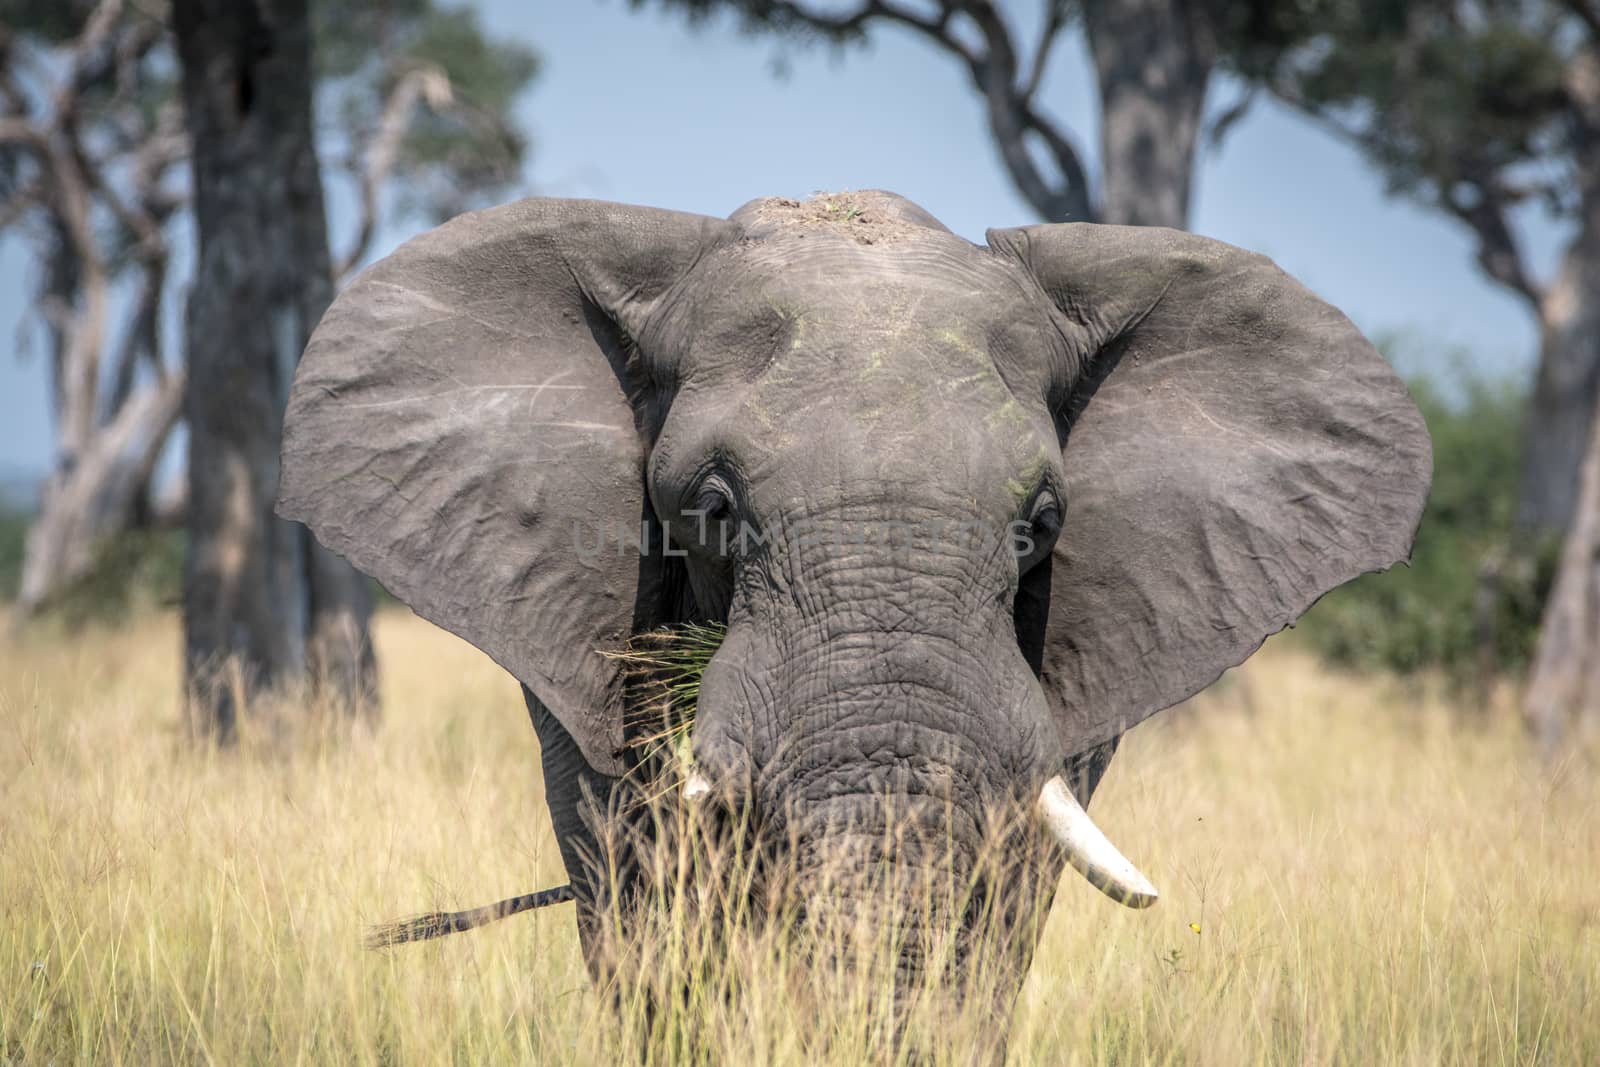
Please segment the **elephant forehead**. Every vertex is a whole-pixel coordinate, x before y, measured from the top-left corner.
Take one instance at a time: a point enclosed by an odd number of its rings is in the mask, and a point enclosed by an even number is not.
[[[1048,447],[1035,421],[1017,413],[1017,424],[1006,429],[998,425],[1007,415],[969,409],[966,413],[929,419],[883,418],[853,405],[817,408],[780,408],[751,395],[740,415],[740,432],[730,436],[739,444],[734,450],[752,484],[752,499],[759,509],[822,511],[842,502],[855,502],[885,518],[894,518],[905,507],[935,507],[945,518],[987,517],[1002,523],[1022,510],[1043,480],[1059,473],[1059,451]]]
[[[1030,492],[1056,452],[1045,439],[1053,428],[1042,400],[1032,404],[1014,393],[970,326],[954,320],[948,324],[902,328],[881,324],[847,333],[820,324],[802,333],[744,390],[739,417],[775,459],[805,455],[829,465],[842,478],[925,481],[935,473],[947,488],[979,485],[1007,489],[1013,496]]]
[[[764,243],[732,255],[713,282],[710,304],[697,318],[733,327],[720,340],[749,360],[746,370],[758,374],[826,369],[846,375],[857,390],[892,380],[938,383],[996,373],[995,350],[1010,352],[1029,345],[1027,338],[1048,327],[1048,317],[1029,307],[1013,276],[989,255],[948,234],[927,241],[878,246],[828,238]]]
[[[946,232],[926,231],[928,238],[869,245],[827,234],[755,241],[721,250],[703,263],[656,323],[647,345],[672,365],[680,381],[697,378],[706,381],[826,373],[834,386],[857,391],[914,386],[971,388],[980,379],[1006,382],[1017,392],[1039,391],[1047,353],[1062,342],[1036,288],[1024,286],[1010,263]]]
[[[950,235],[935,233],[927,240],[908,240],[881,246],[815,236],[745,245],[706,271],[694,299],[678,305],[675,331],[688,347],[681,380],[724,412],[730,393],[738,394],[736,422],[776,461],[798,450],[829,453],[841,477],[856,469],[864,476],[942,467],[964,482],[1030,487],[1056,450],[1040,372],[1048,346],[1059,343],[1047,314],[1032,305],[1012,274],[990,254]]]
[[[996,256],[946,232],[925,231],[927,236],[884,244],[863,243],[828,233],[809,236],[792,235],[736,246],[721,253],[721,264],[728,268],[733,292],[741,295],[753,292],[805,306],[818,305],[880,317],[887,314],[912,314],[943,309],[977,312],[1018,291],[1014,273]]]
[[[927,237],[880,244],[865,244],[825,232],[808,236],[791,234],[720,248],[696,269],[682,302],[700,322],[765,317],[775,313],[827,314],[833,319],[878,322],[958,315],[996,317],[998,303],[1016,300],[1023,291],[1014,272],[1002,258],[947,233],[926,230]]]
[[[868,423],[919,423],[938,416],[951,417],[964,408],[980,412],[1016,399],[989,350],[989,338],[983,324],[955,315],[923,314],[908,306],[917,300],[913,294],[905,303],[888,305],[889,310],[877,316],[837,315],[828,309],[796,314],[785,339],[753,379],[754,392],[785,400],[796,409],[820,404]]]

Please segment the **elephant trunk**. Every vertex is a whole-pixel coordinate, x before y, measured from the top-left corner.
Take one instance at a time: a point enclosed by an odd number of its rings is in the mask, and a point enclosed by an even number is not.
[[[693,742],[697,774],[685,783],[684,798],[750,808],[774,855],[782,856],[807,925],[850,947],[890,938],[902,977],[949,978],[945,963],[963,958],[989,915],[1022,922],[1052,890],[1064,857],[1037,847],[1045,841],[1033,811],[1040,784],[1060,773],[1064,754],[1041,687],[1020,646],[1014,620],[1015,582],[1005,544],[978,551],[955,535],[877,550],[869,537],[846,538],[846,553],[816,541],[785,543],[779,529],[770,553],[741,569],[725,639],[702,678]],[[1029,867],[1025,877],[1006,867]]]
[[[788,872],[801,926],[822,955],[850,970],[862,964],[894,974],[897,988],[912,989],[919,985],[942,986],[960,971],[977,859],[966,835],[935,805],[922,810],[881,800],[868,804],[842,798],[820,805],[789,826],[793,844]]]

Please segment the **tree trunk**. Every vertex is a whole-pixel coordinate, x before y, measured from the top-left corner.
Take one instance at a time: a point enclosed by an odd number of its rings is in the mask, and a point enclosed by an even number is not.
[[[1600,723],[1600,419],[1591,418],[1592,431],[1582,464],[1574,515],[1565,541],[1556,580],[1545,609],[1538,647],[1524,703],[1526,717],[1546,756],[1554,755],[1574,721]],[[1600,394],[1593,395],[1590,404],[1600,404]]]
[[[1103,185],[1098,222],[1185,228],[1189,217],[1195,153],[1209,78],[1216,60],[1217,44],[1204,5],[1173,0],[1099,0],[1083,4],[1085,25],[1101,98],[1101,169]]]
[[[181,374],[153,384],[127,400],[108,424],[100,428],[75,454],[71,465],[57,468],[45,486],[40,513],[28,529],[17,606],[20,617],[27,617],[65,586],[87,572],[103,542],[129,529],[142,505],[162,449],[180,414],[183,389]]]
[[[313,542],[304,528],[273,516],[283,413],[296,361],[333,292],[323,197],[313,138],[311,45],[307,0],[175,0],[173,11],[192,164],[199,258],[186,321],[189,380],[185,407],[190,433],[188,528],[190,541],[185,577],[185,645],[192,727],[225,740],[233,736],[243,701],[255,692],[311,675],[348,708],[371,708],[374,668],[367,626],[370,609],[364,579]]]
[[[1600,726],[1600,416],[1600,208],[1600,50],[1593,42],[1576,54],[1562,75],[1570,107],[1579,201],[1578,232],[1565,255],[1558,278],[1537,300],[1541,329],[1541,360],[1529,415],[1520,518],[1534,530],[1566,532],[1556,578],[1544,611],[1537,650],[1524,699],[1524,713],[1543,753],[1552,758],[1576,723]]]
[[[1596,391],[1600,386],[1600,54],[1592,47],[1577,54],[1564,77],[1574,120],[1572,124],[1580,202],[1578,234],[1566,250],[1558,277],[1538,301],[1541,336],[1540,359],[1528,419],[1519,506],[1520,523],[1531,530],[1560,534],[1573,518],[1578,496],[1579,469],[1589,437]]]
[[[54,466],[43,490],[40,513],[28,528],[18,600],[18,617],[24,620],[67,584],[86,573],[103,541],[127,528],[174,419],[176,394],[150,392],[140,404],[123,406],[107,424],[98,426],[100,362],[106,331],[108,271],[94,239],[89,181],[74,154],[46,143],[42,153],[50,162],[54,212],[41,292],[50,345],[50,393],[56,433]]]
[[[1567,253],[1560,277],[1540,304],[1541,335],[1540,354],[1528,415],[1518,509],[1519,524],[1533,531],[1559,535],[1573,519],[1578,497],[1579,471],[1594,412],[1591,399],[1600,385],[1600,298],[1600,240],[1589,248],[1572,247]]]

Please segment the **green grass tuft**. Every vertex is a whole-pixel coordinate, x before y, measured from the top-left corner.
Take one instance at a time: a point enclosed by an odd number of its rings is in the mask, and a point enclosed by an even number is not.
[[[689,739],[698,703],[702,675],[725,638],[726,626],[715,623],[687,623],[635,635],[624,650],[602,651],[603,656],[621,662],[630,690],[630,710],[627,725],[628,744],[637,749],[641,764],[674,766],[682,773],[693,763],[689,751]]]

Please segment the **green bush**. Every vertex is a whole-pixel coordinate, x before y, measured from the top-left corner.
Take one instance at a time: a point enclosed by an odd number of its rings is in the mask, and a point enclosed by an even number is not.
[[[41,615],[74,628],[90,622],[116,622],[134,610],[158,604],[177,603],[181,594],[184,537],[181,531],[158,529],[134,529],[104,543],[89,571],[56,594],[41,610]],[[0,602],[14,601],[19,591],[25,538],[30,519],[20,513],[0,513]]]
[[[101,546],[91,570],[55,595],[41,610],[41,617],[61,622],[70,628],[93,622],[117,622],[134,610],[156,606],[175,606],[181,602],[186,534],[180,530],[146,528],[129,531]],[[19,512],[0,510],[0,605],[14,601],[19,593],[25,538],[31,518]],[[374,579],[369,585],[374,605],[387,605],[399,602]]]
[[[103,543],[90,570],[55,596],[47,606],[47,612],[73,628],[91,622],[119,621],[138,610],[157,605],[179,604],[181,598],[185,534],[179,530],[144,528],[131,530]]]
[[[1440,667],[1463,679],[1476,669],[1516,670],[1525,666],[1533,650],[1544,596],[1552,579],[1558,543],[1531,544],[1517,534],[1515,520],[1525,405],[1524,393],[1510,385],[1466,377],[1450,384],[1451,394],[1426,377],[1409,382],[1434,440],[1434,483],[1409,566],[1363,577],[1327,595],[1300,623],[1300,633],[1321,655],[1342,666],[1410,671]]]

